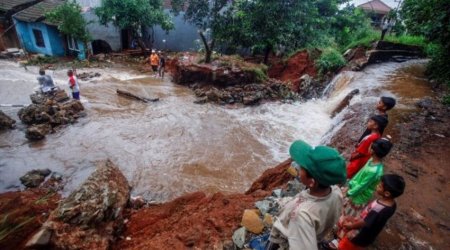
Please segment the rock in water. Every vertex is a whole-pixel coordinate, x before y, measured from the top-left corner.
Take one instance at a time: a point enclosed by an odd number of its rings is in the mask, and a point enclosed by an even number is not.
[[[77,189],[73,192],[65,199],[59,205],[50,215],[49,219],[44,224],[42,230],[52,232],[52,236],[48,244],[57,249],[110,249],[114,240],[115,231],[123,226],[123,211],[130,197],[130,188],[126,179],[117,167],[109,160],[97,163],[96,171]]]
[[[52,128],[51,128],[50,124],[41,124],[39,125],[34,125],[29,127],[26,131],[26,138],[30,140],[40,140],[44,138],[49,133],[50,133]]]
[[[337,115],[339,113],[346,107],[348,106],[351,100],[355,95],[359,94],[359,89],[354,89],[348,94],[347,95],[339,104],[333,111],[331,115],[331,117],[333,117]]]
[[[16,121],[15,120],[11,118],[2,111],[0,111],[0,129],[9,128],[14,128],[15,126]]]
[[[51,171],[48,169],[43,169],[41,170],[32,170],[26,173],[24,176],[20,177],[20,180],[22,184],[28,188],[32,188],[37,187],[44,181],[46,176],[50,175]]]

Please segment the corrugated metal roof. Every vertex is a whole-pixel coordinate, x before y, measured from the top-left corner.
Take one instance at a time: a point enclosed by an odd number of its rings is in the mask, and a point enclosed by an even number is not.
[[[12,9],[17,6],[31,2],[36,1],[34,0],[0,0],[0,10],[7,11]]]
[[[383,2],[379,0],[373,0],[366,3],[359,5],[358,7],[368,11],[372,11],[376,13],[383,14],[388,14],[391,9],[390,7]]]
[[[17,13],[14,16],[16,19],[27,22],[33,22],[40,21],[44,18],[44,14],[54,9],[58,6],[64,3],[60,0],[45,0],[33,6],[32,6]]]

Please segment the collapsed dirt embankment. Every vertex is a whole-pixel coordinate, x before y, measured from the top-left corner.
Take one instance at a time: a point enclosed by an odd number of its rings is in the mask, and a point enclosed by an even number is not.
[[[200,60],[198,56],[181,56],[169,61],[168,65],[173,77],[175,83],[190,87],[194,92],[197,98],[196,103],[203,103],[210,102],[220,104],[235,104],[254,105],[265,101],[269,101],[291,99],[297,100],[301,97],[306,88],[310,88],[311,83],[315,82],[311,76],[314,76],[316,71],[313,62],[309,60],[307,52],[299,52],[286,62],[276,63],[274,67],[269,70],[269,78],[266,72],[267,66],[247,62],[235,57],[223,56],[210,64],[196,63]],[[300,77],[307,73],[312,74],[305,80]],[[307,83],[307,85],[301,86],[301,82]]]

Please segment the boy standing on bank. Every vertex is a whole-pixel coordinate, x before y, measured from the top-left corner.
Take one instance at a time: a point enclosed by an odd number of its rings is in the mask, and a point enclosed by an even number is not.
[[[299,193],[290,201],[281,207],[279,215],[273,225],[269,240],[265,249],[271,250],[276,249],[285,249],[298,250],[303,249],[313,250],[318,249],[317,242],[327,234],[338,220],[341,213],[343,200],[341,190],[335,185],[344,183],[346,179],[345,162],[336,149],[325,146],[312,147],[303,141],[299,140],[294,142],[291,146],[289,151],[292,159],[301,167],[298,173],[299,180],[306,186],[306,189]]]
[[[338,250],[361,250],[370,245],[374,242],[376,238],[392,215],[395,213],[397,205],[394,199],[403,194],[405,187],[405,183],[403,177],[395,174],[388,174],[383,176],[380,183],[377,187],[376,192],[381,198],[373,201],[364,209],[359,218],[353,217],[348,217],[344,223],[344,227],[349,231],[343,239],[339,243]]]
[[[382,96],[378,102],[376,106],[377,112],[378,110],[378,115],[384,116],[388,121],[388,116],[387,111],[391,110],[396,104],[396,100],[394,98],[390,97]],[[364,137],[365,137],[371,133],[372,132],[368,129],[366,129],[360,138],[359,137],[358,143],[360,143]],[[380,131],[381,135],[383,135],[384,131],[384,128]]]

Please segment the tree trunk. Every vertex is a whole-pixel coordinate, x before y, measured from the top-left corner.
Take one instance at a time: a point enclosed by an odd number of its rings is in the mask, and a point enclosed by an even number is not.
[[[205,63],[210,63],[212,59],[212,54],[215,42],[215,39],[213,39],[209,45],[202,31],[199,31],[199,34],[201,38],[205,48]]]
[[[116,93],[119,95],[124,96],[126,97],[135,99],[146,103],[151,102],[155,102],[159,100],[159,98],[149,98],[141,96],[139,96],[130,92],[122,90],[116,89]]]
[[[142,38],[143,37],[137,37],[137,42],[139,47],[140,47],[142,51],[146,51],[147,49],[145,44]]]
[[[270,45],[266,45],[266,47],[264,53],[264,62],[262,62],[266,65],[268,64],[269,56],[272,49],[272,46]]]

